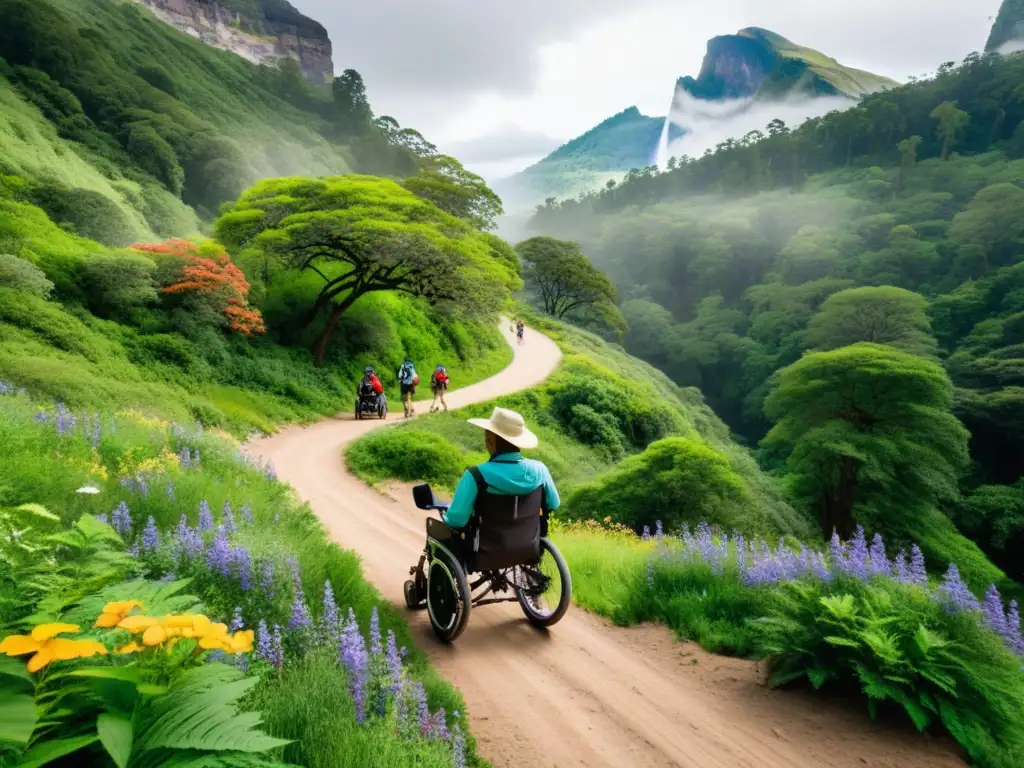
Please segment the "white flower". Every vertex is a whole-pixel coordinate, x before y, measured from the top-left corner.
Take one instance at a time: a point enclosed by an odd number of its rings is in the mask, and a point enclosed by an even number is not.
[[[84,486],[76,490],[76,493],[85,494],[99,494],[100,490],[93,486]]]

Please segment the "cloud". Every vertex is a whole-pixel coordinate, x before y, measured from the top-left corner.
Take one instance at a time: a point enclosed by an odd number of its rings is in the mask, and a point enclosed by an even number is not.
[[[494,129],[485,134],[466,140],[452,142],[444,147],[445,151],[456,156],[464,163],[486,163],[511,157],[545,156],[562,144],[561,140],[540,131],[523,129],[517,126],[511,125]]]

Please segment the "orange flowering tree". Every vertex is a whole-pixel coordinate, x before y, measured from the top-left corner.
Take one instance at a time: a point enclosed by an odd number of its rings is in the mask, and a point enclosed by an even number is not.
[[[197,296],[209,301],[217,312],[223,315],[229,327],[233,330],[247,336],[266,332],[261,312],[247,304],[250,286],[241,270],[231,262],[230,258],[221,246],[214,244],[198,245],[190,241],[179,239],[171,239],[160,243],[137,243],[131,248],[150,254],[173,257],[181,261],[181,268],[174,278],[160,289],[164,295]]]

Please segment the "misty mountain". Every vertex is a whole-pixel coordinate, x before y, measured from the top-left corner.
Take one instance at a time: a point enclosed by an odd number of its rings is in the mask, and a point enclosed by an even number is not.
[[[529,207],[551,197],[562,198],[593,190],[633,169],[657,163],[659,150],[672,153],[679,139],[686,139],[682,151],[693,152],[705,133],[714,140],[697,151],[763,126],[776,116],[792,123],[851,105],[862,96],[899,85],[891,79],[846,66],[816,50],[800,46],[769,30],[749,28],[710,40],[698,77],[682,77],[675,83],[669,116],[649,118],[634,106],[606,120],[523,171],[493,184],[509,210]]]
[[[999,52],[1006,48],[1009,44],[1024,41],[1024,0],[1003,0],[985,49],[988,52]]]

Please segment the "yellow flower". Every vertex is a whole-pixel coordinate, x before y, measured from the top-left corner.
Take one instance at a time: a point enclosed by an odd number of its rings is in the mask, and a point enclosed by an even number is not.
[[[116,625],[118,628],[126,630],[134,634],[137,634],[159,624],[159,620],[155,618],[141,615],[133,615],[125,618]]]
[[[142,641],[145,646],[154,646],[166,641],[169,636],[167,629],[159,624],[155,624],[146,628],[142,636]]]
[[[171,614],[157,619],[152,619],[144,625],[139,621],[139,631],[143,631],[142,641],[144,645],[151,646],[160,644],[171,638],[183,637],[188,638],[203,638],[215,631],[215,627],[219,627],[224,625],[214,625],[206,616],[199,614],[185,614],[175,615]],[[119,625],[124,628],[124,624],[134,618],[150,618],[148,617],[129,617]],[[226,634],[226,625],[223,630]]]
[[[229,653],[251,653],[253,648],[254,634],[253,630],[245,630],[235,633],[229,640]]]
[[[36,626],[29,635],[13,635],[6,638],[0,645],[0,652],[10,656],[34,654],[27,664],[28,672],[35,672],[53,661],[89,657],[95,655],[104,655],[108,652],[102,643],[89,640],[75,640],[57,637],[57,635],[78,631],[79,625],[52,623]]]
[[[229,641],[227,625],[222,623],[211,624],[209,631],[200,638],[199,647],[208,650],[214,649],[227,650],[227,646]]]
[[[116,653],[123,654],[129,654],[138,652],[144,649],[134,641],[131,642],[118,648]]]
[[[136,600],[110,602],[104,607],[100,616],[93,627],[104,628],[115,627],[119,625],[125,617],[126,614],[134,608],[143,609],[143,604]]]

